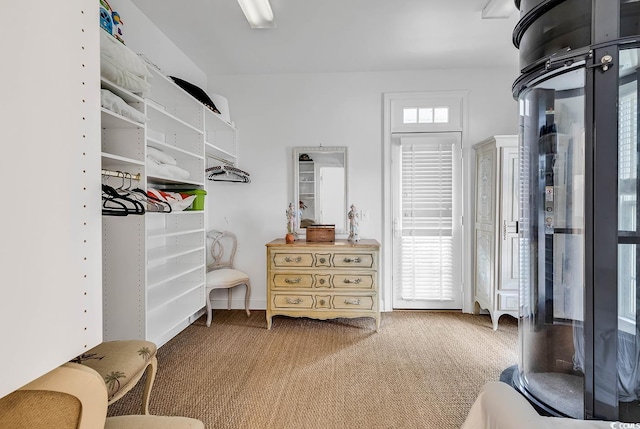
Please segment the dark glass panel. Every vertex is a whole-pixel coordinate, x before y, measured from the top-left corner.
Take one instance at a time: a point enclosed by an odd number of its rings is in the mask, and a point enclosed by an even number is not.
[[[520,346],[519,383],[526,392],[551,413],[580,418],[584,416],[584,247],[584,157],[585,75],[584,68],[578,68],[534,85],[522,94],[519,101],[521,133],[520,162],[521,227],[520,231],[520,315],[519,332]]]

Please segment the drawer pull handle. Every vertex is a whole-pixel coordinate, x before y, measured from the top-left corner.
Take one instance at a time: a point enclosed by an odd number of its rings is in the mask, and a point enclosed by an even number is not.
[[[286,278],[285,281],[285,283],[290,284],[297,284],[301,282],[301,278],[292,279]]]
[[[299,304],[303,301],[302,300],[301,298],[290,299],[292,298],[286,298],[286,303],[289,304]]]
[[[360,305],[360,299],[345,299],[344,302],[347,305]]]
[[[294,262],[298,263],[302,261],[302,256],[301,258],[300,256],[295,258],[285,257],[285,262]]]
[[[347,279],[345,277],[344,282],[344,283],[349,284],[353,283],[354,284],[358,284],[362,281],[361,278],[357,278],[353,280]]]
[[[326,283],[325,282],[325,279],[320,279],[319,283],[322,284]]]
[[[324,257],[319,259],[320,263],[325,263],[326,261],[326,260]]]
[[[362,260],[358,257],[354,258],[344,258],[343,262],[344,261],[346,263],[360,263],[361,261]]]
[[[323,299],[322,298],[319,302],[320,305],[323,306],[324,306],[326,301]]]

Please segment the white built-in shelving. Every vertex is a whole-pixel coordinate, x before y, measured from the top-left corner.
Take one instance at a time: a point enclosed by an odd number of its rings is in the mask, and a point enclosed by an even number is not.
[[[226,122],[219,116],[210,110],[205,108],[204,110],[205,134],[205,153],[209,158],[237,166],[237,131],[234,126]]]
[[[147,339],[160,346],[186,327],[205,304],[205,272],[206,250],[205,211],[187,211],[161,213],[148,211],[143,215],[103,216],[103,266],[104,340],[131,339]],[[166,189],[205,189],[205,168],[213,162],[237,165],[237,130],[158,71],[149,66],[152,73],[150,93],[144,98],[102,78],[102,87],[110,90],[146,115],[147,123],[139,123],[102,108],[102,169],[138,174],[139,180],[133,180],[132,187]],[[189,177],[185,179],[152,174],[146,168],[147,147],[153,147],[166,153],[176,160],[177,166],[189,173]],[[108,183],[116,187],[130,179],[108,178]]]

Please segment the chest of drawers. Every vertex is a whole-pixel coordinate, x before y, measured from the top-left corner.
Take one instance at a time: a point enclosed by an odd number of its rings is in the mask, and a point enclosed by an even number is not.
[[[297,242],[287,245],[283,239],[277,239],[267,244],[267,328],[271,328],[273,316],[305,317],[319,319],[369,317],[374,318],[377,331],[380,325],[380,318],[378,288],[378,275],[379,243],[374,240],[362,240],[354,244],[342,239],[332,243],[317,243]]]

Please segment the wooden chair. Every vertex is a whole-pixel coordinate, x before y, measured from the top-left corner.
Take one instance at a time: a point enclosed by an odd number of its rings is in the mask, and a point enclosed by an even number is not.
[[[236,235],[228,231],[220,231],[212,230],[207,233],[207,238],[209,249],[207,257],[206,292],[206,298],[207,317],[206,326],[210,327],[213,313],[211,297],[212,292],[217,289],[228,289],[228,309],[231,309],[232,288],[241,285],[246,285],[245,300],[245,310],[248,316],[250,316],[250,311],[248,307],[250,295],[250,281],[247,274],[234,268],[234,260],[237,247],[237,240]]]
[[[201,421],[191,418],[144,415],[120,416],[107,418],[108,396],[107,388],[101,376],[94,370],[88,366],[75,363],[66,363],[28,384],[22,388],[0,399],[0,427],[10,429],[123,429],[204,429],[204,425]]]

